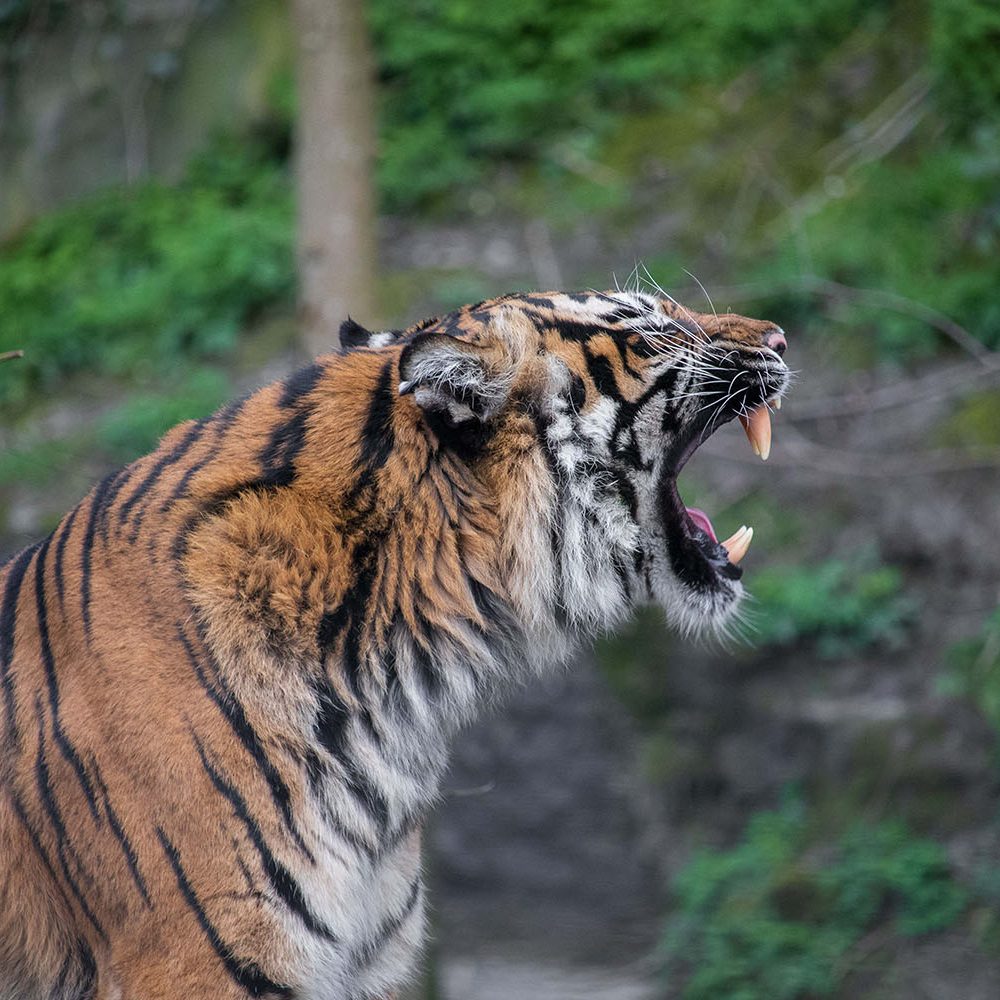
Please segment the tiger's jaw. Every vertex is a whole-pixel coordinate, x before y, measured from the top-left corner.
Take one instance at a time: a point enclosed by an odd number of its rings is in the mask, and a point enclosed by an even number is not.
[[[720,631],[738,607],[743,595],[741,563],[748,550],[754,531],[745,526],[721,542],[709,516],[703,511],[686,505],[678,489],[678,475],[699,446],[722,425],[738,419],[746,433],[752,451],[765,461],[770,452],[771,411],[779,406],[790,376],[781,358],[766,352],[769,357],[753,357],[747,366],[738,365],[724,376],[727,387],[744,379],[747,391],[734,395],[731,390],[715,404],[701,405],[683,424],[657,466],[644,519],[652,528],[647,534],[646,553],[650,568],[646,576],[652,599],[662,606],[672,624],[684,633]]]

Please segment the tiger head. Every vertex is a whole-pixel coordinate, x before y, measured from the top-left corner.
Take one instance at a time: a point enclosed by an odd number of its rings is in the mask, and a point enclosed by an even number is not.
[[[722,424],[739,417],[756,452],[766,459],[770,446],[769,406],[778,404],[789,382],[783,331],[774,324],[733,314],[698,314],[665,297],[632,291],[511,295],[486,301],[396,333],[371,334],[349,321],[341,331],[345,346],[373,350],[400,349],[398,392],[448,455],[460,460],[500,505],[499,531],[508,538],[499,556],[523,616],[541,616],[546,606],[571,631],[593,631],[618,624],[637,603],[659,603],[671,624],[685,632],[722,628],[742,597],[740,562],[750,541],[747,529],[720,543],[708,516],[683,504],[676,478],[697,447]]]

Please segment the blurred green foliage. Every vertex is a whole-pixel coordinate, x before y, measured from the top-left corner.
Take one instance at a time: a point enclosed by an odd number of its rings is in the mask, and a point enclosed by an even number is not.
[[[30,25],[33,19],[37,22],[44,19],[50,23],[63,15],[69,6],[70,0],[0,0],[0,42],[7,42]]]
[[[573,132],[585,130],[589,144],[601,140],[625,112],[682,103],[686,92],[701,82],[726,80],[753,64],[774,87],[841,41],[871,9],[886,6],[888,0],[818,0],[810,4],[784,0],[756,6],[733,0],[694,5],[676,0],[631,0],[627,3],[514,0],[494,6],[466,0],[424,0],[408,6],[406,17],[392,0],[373,0],[370,8],[383,90],[383,149],[379,175],[383,192],[391,208],[404,208],[480,179],[498,159],[560,161],[560,144],[582,139]]]
[[[17,446],[0,451],[0,487],[21,483],[41,487],[72,475],[79,468],[81,455],[86,455],[101,463],[95,468],[130,461],[152,449],[164,433],[179,422],[206,415],[222,404],[231,395],[232,387],[227,376],[215,369],[201,367],[181,379],[167,379],[156,389],[138,394],[108,412],[92,425],[85,425],[76,433],[55,439],[25,440]]]
[[[994,446],[1000,445],[1000,390],[986,390],[972,393],[955,405],[954,410],[942,423],[935,433],[935,442],[943,447]]]
[[[940,684],[943,693],[953,696],[967,698],[976,705],[1000,732],[1000,609],[996,609],[987,619],[978,634],[954,645],[949,652],[948,669],[942,677]]]
[[[1000,111],[1000,61],[996,57],[1000,43],[1000,7],[995,0],[934,0],[930,3],[931,19],[930,47],[943,104],[954,126],[952,131],[960,133],[974,130],[982,119],[995,119]]]
[[[903,825],[893,822],[855,825],[832,842],[820,840],[802,804],[795,799],[778,811],[754,815],[740,844],[730,850],[701,852],[681,871],[675,886],[675,912],[666,925],[664,948],[671,984],[683,978],[685,1000],[788,1000],[833,994],[859,964],[870,962],[872,955],[861,944],[877,926],[903,937],[924,934],[953,925],[965,909],[968,894],[951,876],[943,850],[935,843],[912,836]]]
[[[140,376],[175,370],[190,359],[221,358],[233,348],[241,328],[258,308],[291,294],[294,287],[293,225],[290,190],[284,166],[273,159],[264,143],[221,141],[192,162],[182,182],[174,188],[152,181],[130,189],[113,189],[42,218],[0,252],[0,342],[25,348],[25,358],[0,370],[0,410],[10,414],[35,391],[74,371]]]
[[[219,370],[203,368],[194,372],[171,391],[137,396],[111,411],[100,420],[97,427],[97,446],[114,462],[128,462],[153,449],[164,433],[175,425],[183,421],[204,416],[218,408],[229,396],[232,390],[229,379]]]
[[[982,131],[968,144],[923,151],[917,159],[902,157],[878,161],[848,174],[843,195],[824,199],[800,224],[803,237],[808,242],[811,272],[853,287],[886,290],[892,296],[924,305],[961,323],[989,347],[1000,347],[1000,297],[996,295],[1000,274],[1000,127]],[[836,301],[838,323],[869,339],[871,357],[917,358],[932,355],[944,340],[921,316],[876,296]],[[787,242],[776,257],[755,270],[777,285],[786,280],[793,288],[802,270],[801,250]]]
[[[754,628],[754,642],[766,646],[789,646],[805,641],[814,642],[818,655],[831,658],[853,654],[875,645],[899,646],[905,637],[905,626],[914,611],[910,602],[901,592],[902,576],[894,567],[874,565],[870,556],[855,555],[846,559],[831,559],[811,566],[769,567],[756,574],[747,584],[755,600],[748,615]]]
[[[370,7],[382,84],[382,146],[378,181],[390,210],[464,206],[462,195],[480,190],[468,203],[500,201],[566,223],[590,214],[627,214],[646,163],[660,161],[675,177],[680,194],[658,210],[691,213],[658,275],[672,285],[703,254],[706,240],[726,248],[717,265],[730,283],[752,283],[762,290],[754,305],[852,347],[858,362],[919,359],[939,350],[944,338],[913,310],[872,299],[818,295],[808,279],[818,277],[897,295],[899,305],[921,303],[963,325],[989,346],[1000,346],[1000,199],[1000,70],[995,56],[1000,14],[994,0],[825,0],[807,5],[791,0],[756,6],[728,0],[699,5],[649,0],[547,4],[539,0],[516,0],[492,9],[463,0],[422,0],[402,17],[390,0],[375,0]],[[630,122],[642,123],[643,142],[630,141]],[[497,168],[514,163],[523,168],[514,175]],[[749,212],[741,232],[732,221]],[[753,174],[771,172],[770,185]]]

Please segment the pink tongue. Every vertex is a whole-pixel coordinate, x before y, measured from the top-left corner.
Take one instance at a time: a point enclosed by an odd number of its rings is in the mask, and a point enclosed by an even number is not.
[[[687,507],[686,509],[689,516],[696,526],[703,530],[711,537],[713,541],[718,541],[715,531],[707,514],[700,509]]]

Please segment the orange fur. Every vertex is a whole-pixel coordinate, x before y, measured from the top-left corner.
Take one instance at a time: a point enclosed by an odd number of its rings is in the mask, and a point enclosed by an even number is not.
[[[556,556],[545,555],[562,500],[538,430],[557,376],[583,385],[585,412],[611,391],[626,404],[640,400],[654,361],[639,335],[597,330],[585,341],[563,332],[580,310],[555,294],[484,303],[399,335],[389,346],[322,357],[310,368],[206,419],[171,429],[156,450],[100,483],[47,539],[11,560],[0,572],[0,780],[0,998],[323,996],[390,997],[394,982],[378,963],[420,933],[408,924],[419,905],[418,809],[397,805],[394,789],[416,781],[392,729],[433,702],[435,686],[488,693],[499,679],[482,673],[461,679],[463,656],[441,661],[442,650],[467,651],[470,664],[519,634],[542,636],[559,608]],[[424,397],[398,394],[407,345],[436,330],[473,348],[483,372],[503,377],[507,403],[489,418],[487,440],[448,446]],[[756,351],[770,325],[740,317],[695,315],[662,301],[662,314],[683,323],[669,335],[697,348],[700,335]],[[307,966],[314,985],[323,976],[316,939],[332,955],[329,992],[297,978]],[[387,777],[370,776],[377,754]]]

